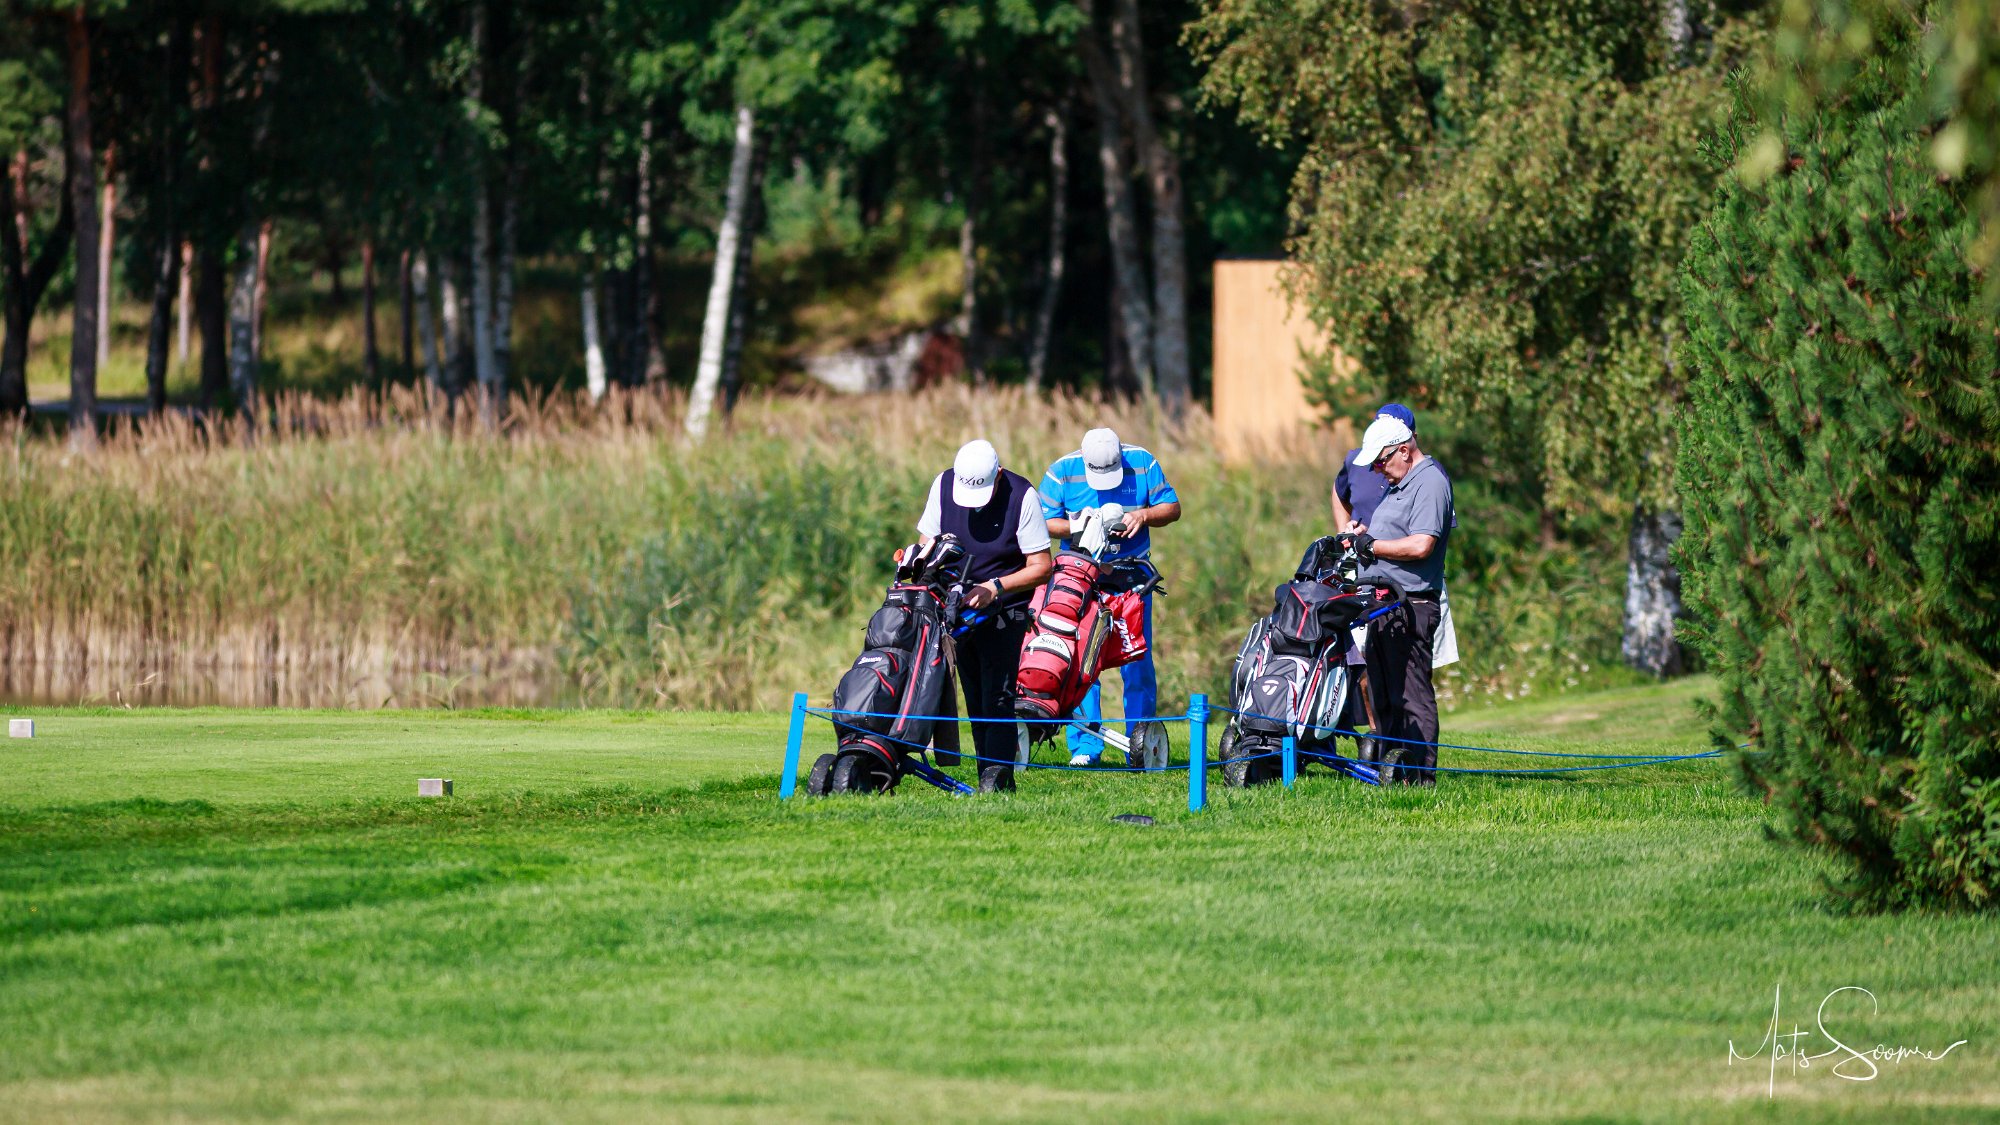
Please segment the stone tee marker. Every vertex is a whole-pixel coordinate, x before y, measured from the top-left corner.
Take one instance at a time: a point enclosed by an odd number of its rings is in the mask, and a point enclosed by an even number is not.
[[[8,735],[13,738],[34,738],[34,721],[30,719],[15,718],[8,721]]]
[[[453,784],[451,779],[423,778],[419,780],[419,787],[418,796],[423,797],[447,797],[452,795],[452,788]]]

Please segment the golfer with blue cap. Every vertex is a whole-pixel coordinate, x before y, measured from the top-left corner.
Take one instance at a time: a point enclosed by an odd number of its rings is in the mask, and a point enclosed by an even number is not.
[[[1143,447],[1123,444],[1113,429],[1097,428],[1085,434],[1080,448],[1050,465],[1039,490],[1050,536],[1067,540],[1073,523],[1087,510],[1118,504],[1124,512],[1122,525],[1114,531],[1116,545],[1105,554],[1105,560],[1148,558],[1150,550],[1150,528],[1164,526],[1181,518],[1181,502],[1156,458]],[[1153,632],[1152,594],[1144,595],[1143,628],[1149,651],[1142,659],[1122,667],[1125,715],[1144,718],[1157,713],[1158,688],[1151,648]],[[1066,729],[1073,765],[1095,765],[1102,748],[1102,740],[1073,726]],[[1089,722],[1102,723],[1101,688],[1094,683],[1076,713]],[[1128,765],[1140,765],[1140,750],[1136,746],[1128,755]],[[1127,736],[1133,735],[1133,724],[1127,723]]]
[[[1331,498],[1333,525],[1336,529],[1344,528],[1350,520],[1366,525],[1390,487],[1388,478],[1365,464],[1355,464],[1355,457],[1361,452],[1357,448],[1344,459],[1335,478]],[[1403,404],[1391,402],[1379,408],[1374,417],[1397,419],[1414,434],[1416,430],[1416,420],[1413,412]]]

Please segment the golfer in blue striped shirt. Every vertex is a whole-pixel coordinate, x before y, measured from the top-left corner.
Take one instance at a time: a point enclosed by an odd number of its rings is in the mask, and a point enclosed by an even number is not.
[[[1085,510],[1118,503],[1124,510],[1124,521],[1105,560],[1147,558],[1150,550],[1150,528],[1168,525],[1181,517],[1181,502],[1156,458],[1144,448],[1122,444],[1117,434],[1106,427],[1088,431],[1079,449],[1052,463],[1038,488],[1049,533],[1067,548],[1071,525]],[[1144,597],[1144,631],[1149,649],[1146,657],[1122,667],[1125,714],[1132,717],[1152,717],[1158,707],[1158,689],[1151,649],[1153,630],[1152,595]],[[1067,731],[1073,765],[1095,765],[1102,748],[1102,740],[1071,726]],[[1102,722],[1100,687],[1094,684],[1076,712],[1090,722]],[[1136,749],[1127,764],[1137,764]]]

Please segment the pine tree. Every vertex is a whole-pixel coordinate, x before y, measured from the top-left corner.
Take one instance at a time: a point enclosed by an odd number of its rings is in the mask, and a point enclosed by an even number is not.
[[[1738,164],[1692,244],[1681,282],[1693,376],[1680,423],[1679,483],[1687,526],[1678,550],[1694,635],[1720,680],[1715,737],[1726,747],[1747,738],[1740,774],[1771,806],[1783,832],[1843,857],[1842,889],[1866,906],[1992,907],[2000,881],[2000,533],[2000,347],[1965,255],[1977,234],[1975,185],[1940,175],[1932,155],[1939,117],[1919,26],[1907,14],[1876,29],[1882,49],[1817,97],[1782,109],[1747,82],[1718,156]]]

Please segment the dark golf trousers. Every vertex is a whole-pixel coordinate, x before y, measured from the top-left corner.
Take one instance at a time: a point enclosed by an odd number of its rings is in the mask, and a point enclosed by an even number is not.
[[[1027,627],[1026,606],[1016,606],[956,639],[957,671],[970,718],[1013,718],[1013,696],[1021,646]],[[1012,764],[1018,746],[1013,723],[976,722],[972,724],[974,753],[981,757],[980,768],[995,764]]]
[[[1438,713],[1432,678],[1433,641],[1441,614],[1437,601],[1408,600],[1401,609],[1384,615],[1370,625],[1365,653],[1375,712],[1382,729],[1374,733],[1405,741],[1381,741],[1377,747],[1380,761],[1408,766],[1435,767],[1437,759]],[[1436,775],[1433,769],[1395,769],[1393,780],[1406,784],[1433,784]]]

